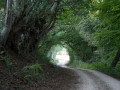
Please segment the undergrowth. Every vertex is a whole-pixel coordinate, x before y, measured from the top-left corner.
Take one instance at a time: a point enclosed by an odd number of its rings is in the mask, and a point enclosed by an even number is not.
[[[109,62],[105,61],[97,61],[90,64],[89,63],[81,62],[80,60],[80,63],[76,65],[72,64],[74,65],[70,65],[70,67],[80,68],[87,69],[97,70],[107,74],[116,78],[119,78],[120,80],[120,62],[118,63],[116,67],[112,68],[114,67],[111,67]]]
[[[9,55],[5,55],[5,51],[0,51],[0,64],[4,65],[8,68],[12,68],[13,66],[12,59]]]
[[[114,77],[119,78],[120,78],[120,63],[118,63],[116,67],[113,68],[113,66],[112,68],[108,62],[96,62],[92,63],[92,65],[93,69],[103,72]]]
[[[26,66],[23,68],[23,72],[25,73],[24,79],[28,82],[34,81],[37,82],[43,79],[44,79],[44,71],[41,65],[37,63],[32,65]]]

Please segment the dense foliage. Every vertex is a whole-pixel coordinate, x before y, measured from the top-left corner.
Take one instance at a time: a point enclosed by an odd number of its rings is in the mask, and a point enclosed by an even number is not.
[[[119,28],[120,18],[119,20],[120,12],[120,7],[119,0],[115,1],[116,0],[93,0],[89,2],[82,2],[82,4],[81,6],[77,5],[75,7],[73,2],[71,3],[73,3],[71,7],[68,6],[64,8],[65,12],[62,13],[62,15],[58,16],[58,22],[56,23],[56,27],[50,32],[47,35],[40,44],[42,46],[39,48],[47,53],[48,53],[51,47],[58,44],[64,46],[64,45],[68,45],[71,48],[74,55],[72,56],[76,56],[78,57],[76,61],[75,57],[72,59],[74,59],[72,63],[72,64],[69,65],[73,67],[75,66],[82,67],[79,65],[82,65],[84,69],[85,64],[80,62],[83,61],[89,63],[94,63],[95,61],[95,64],[91,64],[95,67],[93,68],[110,74],[118,77],[119,73],[118,66],[119,68],[119,64],[118,63],[117,68],[113,69],[113,72],[109,72],[111,69],[111,63],[115,60],[115,56],[117,56],[119,61],[119,57],[117,53],[117,52],[120,47],[120,42],[119,44],[120,38],[120,32]],[[74,11],[73,9],[74,6]],[[117,64],[118,60],[116,63]]]

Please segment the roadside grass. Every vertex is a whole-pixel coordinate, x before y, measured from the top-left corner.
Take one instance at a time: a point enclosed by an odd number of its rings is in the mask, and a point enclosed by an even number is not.
[[[80,60],[80,63],[76,65],[70,65],[70,67],[80,68],[87,69],[96,70],[104,73],[116,78],[120,79],[120,61],[115,68],[111,67],[109,62],[105,61],[97,61],[92,63],[88,63],[82,62]]]
[[[113,66],[112,68],[108,62],[94,62],[93,64],[92,62],[93,69],[96,70],[100,71],[107,74],[116,78],[119,78],[120,80],[120,63],[118,63],[116,67],[113,68]]]

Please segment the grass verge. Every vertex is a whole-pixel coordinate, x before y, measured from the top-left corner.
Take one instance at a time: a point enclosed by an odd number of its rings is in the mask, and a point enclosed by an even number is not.
[[[71,65],[70,66],[70,67],[81,68],[86,69],[90,69],[99,71],[109,75],[116,78],[120,79],[120,61],[115,68],[111,67],[109,62],[105,61],[98,61],[91,63],[91,64],[83,62],[78,63],[80,64],[74,65],[75,64]]]

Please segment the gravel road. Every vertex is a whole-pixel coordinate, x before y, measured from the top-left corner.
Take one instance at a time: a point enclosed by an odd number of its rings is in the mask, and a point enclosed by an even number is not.
[[[97,71],[92,70],[78,69],[71,69],[78,75],[76,75],[78,78],[76,83],[73,84],[76,86],[73,86],[77,88],[74,89],[70,89],[73,90],[120,90],[120,81],[109,76]]]

